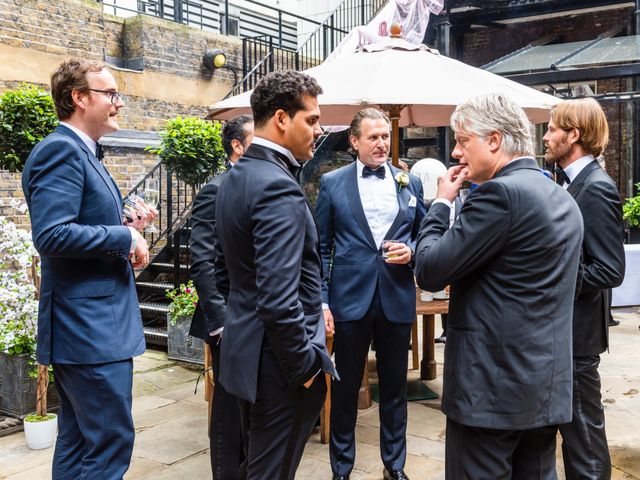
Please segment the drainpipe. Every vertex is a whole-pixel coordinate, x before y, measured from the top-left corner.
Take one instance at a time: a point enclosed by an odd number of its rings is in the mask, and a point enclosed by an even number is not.
[[[633,185],[640,181],[640,144],[638,127],[640,120],[640,104],[637,100],[633,102],[634,117],[632,137],[633,139],[633,150],[631,158],[630,158],[632,166],[631,171],[633,175]],[[640,35],[640,0],[635,0],[635,7],[634,16],[635,22],[635,35]],[[636,91],[640,91],[640,78],[636,77],[634,81]],[[636,194],[635,187],[631,186],[629,189],[629,196]]]

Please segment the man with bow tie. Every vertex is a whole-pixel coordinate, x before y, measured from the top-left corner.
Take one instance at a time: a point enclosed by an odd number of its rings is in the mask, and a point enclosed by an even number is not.
[[[596,160],[603,152],[608,142],[608,124],[603,110],[595,99],[564,100],[553,108],[544,141],[546,148],[545,159],[563,168],[557,178],[578,205],[584,221],[584,236],[573,313],[573,422],[561,426],[563,460],[567,479],[571,480],[581,478],[607,480],[611,478],[611,464],[605,429],[604,409],[601,400],[601,387],[598,369],[601,354],[608,348],[609,290],[621,284],[624,277],[625,265],[621,201],[616,185]]]
[[[128,226],[123,225],[122,198],[117,186],[99,160],[98,140],[105,134],[119,130],[117,116],[124,103],[114,78],[104,64],[78,58],[72,58],[63,62],[51,76],[51,92],[60,125],[34,148],[26,163],[22,178],[22,187],[29,207],[34,244],[42,259],[42,279],[38,313],[37,358],[39,363],[53,365],[60,402],[58,434],[53,461],[52,478],[56,480],[81,478],[104,479],[121,479],[128,468],[134,443],[134,427],[131,413],[132,397],[132,358],[145,352],[145,344],[133,269],[148,264],[149,256],[146,240],[132,227],[142,228],[158,214],[155,210],[146,210]]]
[[[375,342],[380,395],[381,453],[385,479],[401,480],[408,479],[403,471],[406,457],[407,389],[408,350],[412,323],[415,318],[415,286],[411,266],[415,240],[425,209],[420,179],[388,164],[390,137],[389,119],[377,109],[368,108],[357,112],[350,126],[350,142],[358,157],[354,163],[325,175],[321,179],[316,211],[319,230],[323,270],[322,290],[324,314],[327,330],[335,333],[334,347],[336,367],[342,380],[333,382],[330,432],[330,458],[334,479],[348,479],[355,461],[355,431],[358,393],[371,340]],[[383,249],[388,249],[388,257],[383,259]]]

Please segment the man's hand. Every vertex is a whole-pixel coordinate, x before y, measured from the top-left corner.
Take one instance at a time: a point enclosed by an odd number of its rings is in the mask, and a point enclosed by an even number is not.
[[[399,242],[395,243],[389,243],[383,244],[383,248],[387,248],[387,254],[388,256],[385,261],[390,264],[407,264],[411,261],[412,257],[412,251],[406,244]]]
[[[326,332],[327,335],[335,333],[335,329],[334,324],[332,313],[331,313],[330,309],[324,309],[323,312],[324,319]]]
[[[131,255],[130,259],[131,259],[134,268],[140,268],[146,266],[149,262],[149,252],[147,243],[145,239],[140,235],[139,235],[137,239],[135,250]]]
[[[124,224],[133,228],[139,231],[141,231],[152,223],[158,217],[158,211],[157,209],[146,204],[140,197],[135,197],[135,208],[128,205],[125,205],[126,212]],[[133,219],[129,222],[129,218]]]
[[[453,203],[468,173],[468,168],[462,165],[458,165],[450,168],[442,175],[438,179],[438,185],[436,198],[444,198]]]

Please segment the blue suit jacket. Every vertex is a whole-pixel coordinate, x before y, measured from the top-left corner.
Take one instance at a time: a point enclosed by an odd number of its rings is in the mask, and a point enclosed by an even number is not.
[[[34,244],[42,259],[42,279],[39,305],[37,358],[40,363],[93,364],[124,360],[144,352],[145,345],[132,265],[127,261],[131,240],[129,229],[122,225],[122,200],[117,186],[104,168],[80,138],[69,129],[61,125],[34,148],[27,161],[22,176],[22,186],[30,212]]]
[[[375,243],[365,215],[358,190],[356,161],[349,165],[324,175],[321,179],[316,214],[320,236],[320,247],[323,265],[322,299],[329,306],[336,322],[357,320],[362,318],[370,307],[377,285],[379,285],[383,310],[389,321],[397,323],[411,323],[415,317],[415,287],[412,266],[387,264],[382,258],[380,249]],[[399,212],[385,237],[405,242],[413,251],[421,220],[425,213],[421,180],[411,174],[409,186],[397,188]],[[393,177],[401,170],[391,166]]]

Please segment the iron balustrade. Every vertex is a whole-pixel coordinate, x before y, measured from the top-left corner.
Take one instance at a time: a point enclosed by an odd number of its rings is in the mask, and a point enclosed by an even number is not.
[[[318,26],[305,41],[295,50],[284,48],[281,39],[270,35],[265,35],[243,38],[243,51],[242,79],[235,84],[225,98],[252,89],[263,76],[273,71],[285,69],[304,70],[315,66],[324,61],[354,27],[368,23],[389,0],[345,0],[332,12],[324,22],[319,23],[309,19],[304,20]],[[228,9],[228,0],[224,2]],[[259,4],[252,0],[245,0],[254,3]]]
[[[159,231],[157,233],[147,232],[142,233],[147,241],[150,250],[157,245],[161,240],[165,239],[168,245],[172,244],[175,233],[185,218],[189,216],[195,193],[195,188],[178,179],[174,173],[167,170],[162,162],[158,162],[131,190],[127,195],[139,195],[144,191],[151,180],[157,180],[159,187],[158,209],[159,213],[155,225]]]

